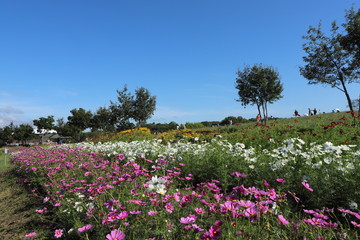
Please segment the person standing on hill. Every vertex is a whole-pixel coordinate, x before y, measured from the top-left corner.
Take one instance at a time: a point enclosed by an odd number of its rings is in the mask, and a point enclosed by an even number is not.
[[[261,118],[260,114],[259,113],[256,117],[257,122],[260,122]]]

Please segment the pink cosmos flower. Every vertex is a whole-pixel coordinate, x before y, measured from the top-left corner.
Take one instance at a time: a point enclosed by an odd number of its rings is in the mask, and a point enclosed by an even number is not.
[[[240,200],[239,203],[240,206],[247,208],[254,207],[255,205],[255,203],[249,200],[248,200],[245,202],[244,200]]]
[[[35,232],[31,232],[33,233],[26,234],[25,237],[34,237],[38,234]]]
[[[42,209],[37,209],[35,210],[36,212],[42,214],[40,213],[44,213],[47,209],[46,207]]]
[[[246,174],[238,172],[234,172],[230,173],[230,175],[240,178],[245,178],[248,176]]]
[[[216,220],[214,223],[214,225],[215,227],[219,227],[223,225],[223,222],[220,220]]]
[[[168,203],[166,204],[165,205],[166,212],[167,211],[170,213],[172,213],[174,209],[174,207],[171,203]]]
[[[270,187],[270,184],[265,180],[263,180],[263,182],[264,186],[269,187]]]
[[[196,216],[190,214],[189,216],[184,218],[185,217],[181,217],[179,221],[181,222],[179,223],[187,224],[191,224],[195,222],[197,218]]]
[[[200,239],[203,240],[210,240],[214,238],[209,234],[211,233],[207,232],[203,234],[200,236]]]
[[[129,213],[127,211],[123,211],[117,215],[117,219],[124,219],[128,217]]]
[[[269,189],[268,192],[270,199],[275,200],[276,199],[277,195],[275,191],[275,189]]]
[[[195,208],[196,213],[202,215],[200,214],[204,214],[206,212],[202,209],[204,208]]]
[[[290,193],[293,197],[296,202],[299,202],[300,198],[296,196],[296,193],[293,193],[290,191],[287,192]]]
[[[182,201],[185,202],[190,202],[192,200],[192,196],[190,195],[186,195],[182,197]]]
[[[130,211],[130,214],[137,215],[137,214],[141,214],[143,212],[139,211]]]
[[[276,179],[277,182],[283,183],[287,180],[280,178]]]
[[[320,227],[325,227],[329,225],[328,222],[327,222],[322,219],[317,218],[313,218],[311,219],[304,219],[303,222],[309,224]]]
[[[91,229],[93,227],[91,226],[93,225],[90,224],[86,225],[80,228],[78,228],[78,232],[83,233],[81,232],[85,232]]]
[[[148,215],[153,216],[157,215],[158,212],[156,211],[150,211],[149,210]]]
[[[306,182],[303,181],[302,184],[304,187],[310,191],[313,191],[313,189],[309,187],[311,186]]]
[[[214,238],[216,238],[221,236],[220,228],[219,228],[215,226],[211,226],[208,232],[209,232],[210,236]]]
[[[125,159],[125,155],[123,154],[119,154],[118,157],[120,161],[121,159],[121,161]]]
[[[257,214],[256,208],[254,207],[250,207],[251,208],[247,208],[245,211],[245,216],[248,217],[255,217]]]
[[[120,240],[124,239],[126,235],[120,230],[116,229],[112,230],[109,235],[108,233],[106,236],[106,238],[109,240]]]
[[[191,225],[192,227],[195,231],[196,232],[201,232],[206,231],[204,229],[199,227],[197,224],[193,224]]]
[[[59,238],[62,237],[63,233],[63,230],[61,229],[56,229],[54,234],[55,238]]]
[[[288,225],[290,223],[282,216],[284,215],[278,215],[278,218],[280,222],[284,225]]]
[[[352,224],[357,227],[360,227],[360,224],[354,221],[351,221]]]

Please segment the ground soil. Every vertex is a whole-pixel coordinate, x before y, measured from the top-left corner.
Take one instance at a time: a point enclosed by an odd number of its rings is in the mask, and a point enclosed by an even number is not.
[[[36,206],[36,202],[29,191],[22,185],[18,183],[15,174],[8,170],[9,171],[0,172],[0,239],[9,240],[30,239],[23,237],[27,234],[33,232],[38,232],[38,237],[43,238],[41,236],[45,232],[47,227],[41,218],[40,219],[35,211],[39,206]]]

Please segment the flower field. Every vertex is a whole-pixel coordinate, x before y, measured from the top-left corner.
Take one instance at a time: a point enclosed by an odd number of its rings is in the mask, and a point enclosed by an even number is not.
[[[360,216],[358,206],[360,195],[358,184],[360,180],[360,150],[357,144],[336,144],[331,141],[309,141],[310,137],[303,138],[296,136],[285,138],[262,138],[262,145],[238,142],[216,135],[208,141],[198,141],[204,136],[198,133],[196,141],[187,139],[179,139],[170,142],[160,138],[131,141],[86,142],[77,144],[27,148],[12,155],[12,162],[23,183],[32,189],[33,194],[43,206],[34,212],[40,216],[52,216],[50,239],[105,239],[111,240],[130,239],[331,239],[355,239],[359,238]],[[49,239],[49,237],[38,234],[35,230],[26,234],[26,238]],[[358,127],[344,124],[335,128],[351,129],[351,135],[357,135]]]

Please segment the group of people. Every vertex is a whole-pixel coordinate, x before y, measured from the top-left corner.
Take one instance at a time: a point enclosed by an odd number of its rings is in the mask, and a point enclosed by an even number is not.
[[[318,111],[316,108],[312,109],[308,108],[308,114],[305,114],[305,116],[316,115]],[[298,111],[296,109],[294,112],[294,116],[296,117],[300,117],[300,115]]]

